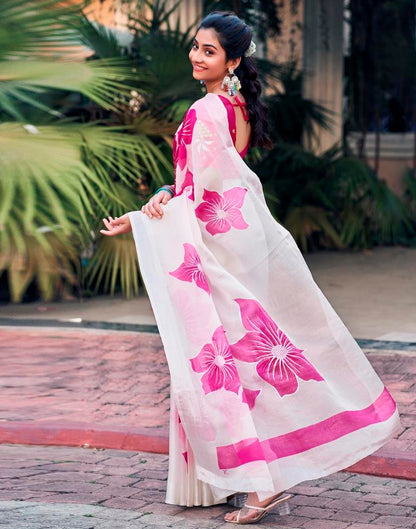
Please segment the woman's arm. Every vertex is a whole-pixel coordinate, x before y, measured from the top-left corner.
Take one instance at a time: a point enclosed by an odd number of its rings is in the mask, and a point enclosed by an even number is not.
[[[120,217],[116,217],[114,220],[110,215],[108,219],[104,218],[103,222],[106,228],[106,230],[103,229],[99,231],[104,235],[111,236],[120,235],[118,234],[128,233],[132,231],[130,220],[128,214],[125,214]]]
[[[166,205],[170,199],[174,197],[174,185],[166,185],[159,189],[141,209],[142,213],[146,214],[150,218],[156,218],[161,219],[163,215],[163,211],[161,204]],[[131,232],[131,226],[128,214],[124,214],[123,216],[114,218],[114,219],[110,216],[106,219],[102,219],[106,229],[99,230],[103,235],[112,236]]]
[[[161,219],[163,215],[161,204],[166,205],[170,199],[174,197],[174,186],[169,185],[165,185],[158,189],[156,192],[149,200],[141,209],[142,213],[146,214],[150,218],[157,217],[155,218]]]

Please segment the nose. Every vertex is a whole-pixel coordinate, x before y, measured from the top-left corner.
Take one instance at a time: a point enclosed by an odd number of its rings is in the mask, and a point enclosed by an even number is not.
[[[203,54],[201,53],[201,49],[191,49],[190,55],[192,62],[196,63],[197,64],[201,64],[203,61]]]

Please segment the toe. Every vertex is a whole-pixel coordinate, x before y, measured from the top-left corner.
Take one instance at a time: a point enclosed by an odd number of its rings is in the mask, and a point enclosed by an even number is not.
[[[233,511],[233,512],[225,514],[224,519],[227,521],[234,521],[236,520],[238,511]]]

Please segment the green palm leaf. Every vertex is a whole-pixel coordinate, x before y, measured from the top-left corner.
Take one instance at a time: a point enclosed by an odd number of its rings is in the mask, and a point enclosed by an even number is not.
[[[79,47],[80,41],[76,26],[84,2],[79,1],[65,6],[61,0],[41,0],[37,1],[23,0],[2,0],[1,6],[0,29],[0,56],[14,59],[29,56],[42,55],[46,53],[50,55],[60,55],[64,52],[74,54],[74,45]]]
[[[127,83],[138,79],[138,75],[128,68],[128,63],[118,58],[113,59],[105,59],[82,63],[65,61],[60,62],[40,61],[6,61],[0,62],[0,104],[11,96],[18,100],[26,102],[42,108],[32,95],[28,92],[38,91],[39,88],[51,88],[63,90],[80,92],[104,108],[109,109],[118,109],[121,96],[128,96],[131,88]],[[42,107],[46,109],[46,104]]]
[[[305,205],[300,207],[292,207],[288,213],[284,223],[285,227],[289,230],[296,241],[304,252],[308,250],[307,243],[309,237],[316,231],[322,231],[324,234],[336,247],[340,248],[344,247],[341,238],[334,228],[330,220],[330,213],[319,207]]]
[[[125,296],[129,298],[139,294],[139,271],[135,244],[133,238],[129,235],[122,235],[115,237],[101,237],[97,242],[96,250],[87,270],[88,278],[88,284],[96,293],[100,286],[107,292],[114,294],[118,285],[120,285],[122,291]]]

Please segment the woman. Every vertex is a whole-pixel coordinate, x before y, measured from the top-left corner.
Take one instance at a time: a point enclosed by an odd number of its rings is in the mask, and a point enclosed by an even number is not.
[[[283,491],[304,480],[319,478],[351,465],[382,446],[400,427],[395,402],[313,279],[302,256],[289,232],[274,220],[266,205],[259,179],[242,160],[249,145],[268,145],[265,108],[260,100],[261,89],[252,55],[255,49],[250,28],[233,14],[211,13],[200,24],[189,55],[194,78],[204,82],[208,94],[191,106],[176,134],[174,146],[175,185],[161,187],[140,212],[132,212],[117,219],[104,219],[104,235],[115,235],[133,230],[141,269],[162,338],[172,378],[171,399],[170,456],[167,502],[188,506],[216,504],[239,492],[249,494],[244,509],[226,514],[226,521],[242,524],[256,522],[274,506],[283,514],[290,495]]]

